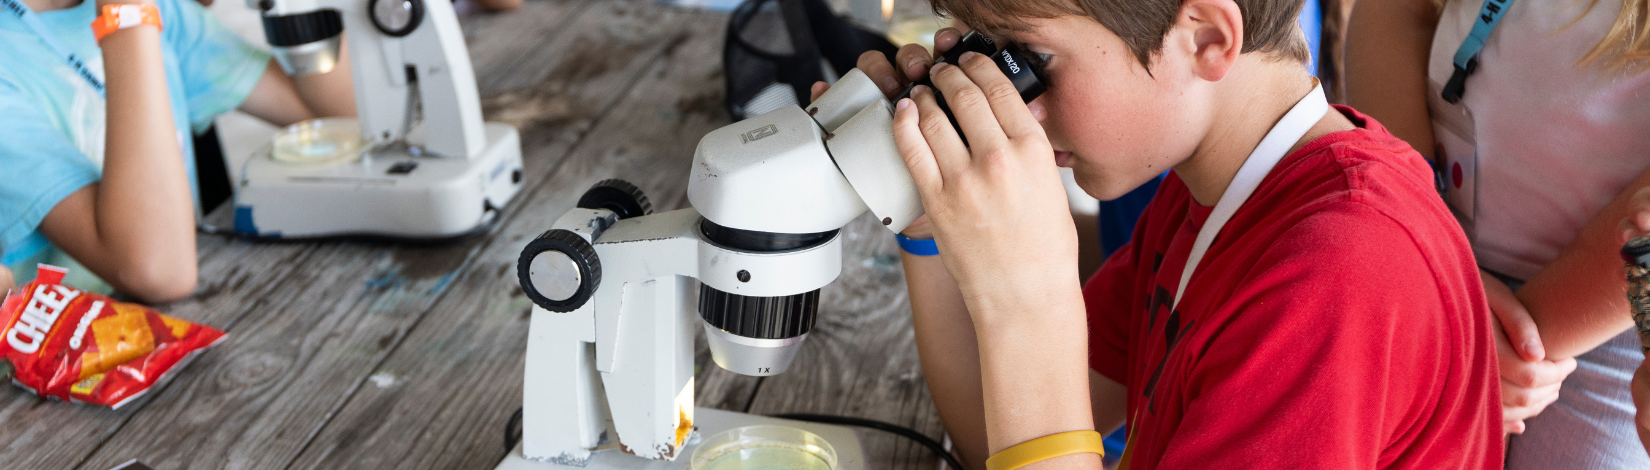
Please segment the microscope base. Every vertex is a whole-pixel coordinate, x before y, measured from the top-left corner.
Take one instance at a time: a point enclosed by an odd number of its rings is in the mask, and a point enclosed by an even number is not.
[[[486,145],[481,153],[469,159],[450,157],[415,157],[396,149],[382,149],[357,161],[331,164],[293,164],[271,160],[268,146],[247,161],[236,183],[234,232],[256,238],[300,239],[355,236],[400,239],[446,239],[471,233],[498,217],[498,211],[522,188],[522,166],[520,137],[516,130],[505,123],[484,123]]]
[[[628,469],[667,470],[687,469],[700,441],[727,430],[745,426],[763,424],[788,426],[802,429],[819,435],[831,444],[838,456],[837,470],[862,470],[867,467],[858,433],[850,428],[833,425],[787,420],[700,407],[695,409],[696,433],[675,461],[660,461],[640,458],[623,452],[616,447],[592,452],[588,465],[582,468],[594,470]],[[524,459],[519,443],[494,470],[562,470],[581,468]]]

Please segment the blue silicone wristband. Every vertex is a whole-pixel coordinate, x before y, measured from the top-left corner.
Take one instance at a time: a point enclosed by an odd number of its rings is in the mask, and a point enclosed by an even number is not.
[[[926,239],[920,240],[907,238],[901,234],[896,234],[896,238],[899,245],[902,250],[913,255],[920,256],[933,256],[939,254],[936,242],[932,239]]]

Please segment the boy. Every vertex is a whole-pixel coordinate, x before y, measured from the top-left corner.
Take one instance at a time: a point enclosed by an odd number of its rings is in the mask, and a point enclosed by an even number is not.
[[[920,354],[930,391],[961,456],[977,469],[985,457],[1029,440],[1075,430],[1110,430],[1127,421],[1130,435],[1123,468],[1499,468],[1501,459],[1494,350],[1486,305],[1468,243],[1434,191],[1427,163],[1377,123],[1345,106],[1329,109],[1305,68],[1296,0],[934,0],[936,9],[1042,56],[1049,91],[1027,106],[987,58],[969,53],[955,66],[935,66],[909,45],[898,55],[899,71],[876,55],[863,56],[859,66],[890,91],[926,71],[955,113],[960,129],[951,128],[926,88],[895,104],[895,136],[929,214],[902,235],[937,242],[938,256],[903,254]],[[1115,198],[1169,168],[1174,170],[1137,226],[1133,241],[1113,255],[1085,287],[1076,282],[1076,240],[1053,162],[1074,169],[1080,186],[1099,199]],[[1096,454],[1077,453],[1040,461],[1038,468],[1099,468]],[[948,31],[937,48],[956,42]]]

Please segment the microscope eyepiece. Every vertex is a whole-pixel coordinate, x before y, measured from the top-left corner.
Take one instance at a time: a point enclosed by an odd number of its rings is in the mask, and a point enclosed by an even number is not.
[[[1046,82],[1043,78],[1043,62],[1037,55],[1028,53],[1016,44],[1009,44],[1000,50],[996,49],[996,45],[992,40],[976,31],[970,31],[958,43],[935,62],[957,64],[962,54],[969,51],[977,52],[989,56],[1002,72],[1014,85],[1023,100],[1028,103],[1042,94],[1046,89]],[[893,101],[908,97],[916,85],[928,86],[934,93],[937,103],[966,145],[968,140],[963,134],[942,93],[934,87],[929,79],[925,78],[914,83]]]

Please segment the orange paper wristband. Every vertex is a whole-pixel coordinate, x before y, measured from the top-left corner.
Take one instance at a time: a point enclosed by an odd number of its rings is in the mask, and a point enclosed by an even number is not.
[[[143,25],[153,25],[158,29],[162,29],[162,22],[157,6],[150,4],[111,4],[100,7],[101,13],[91,24],[95,39],[100,42],[104,37],[118,30]]]

